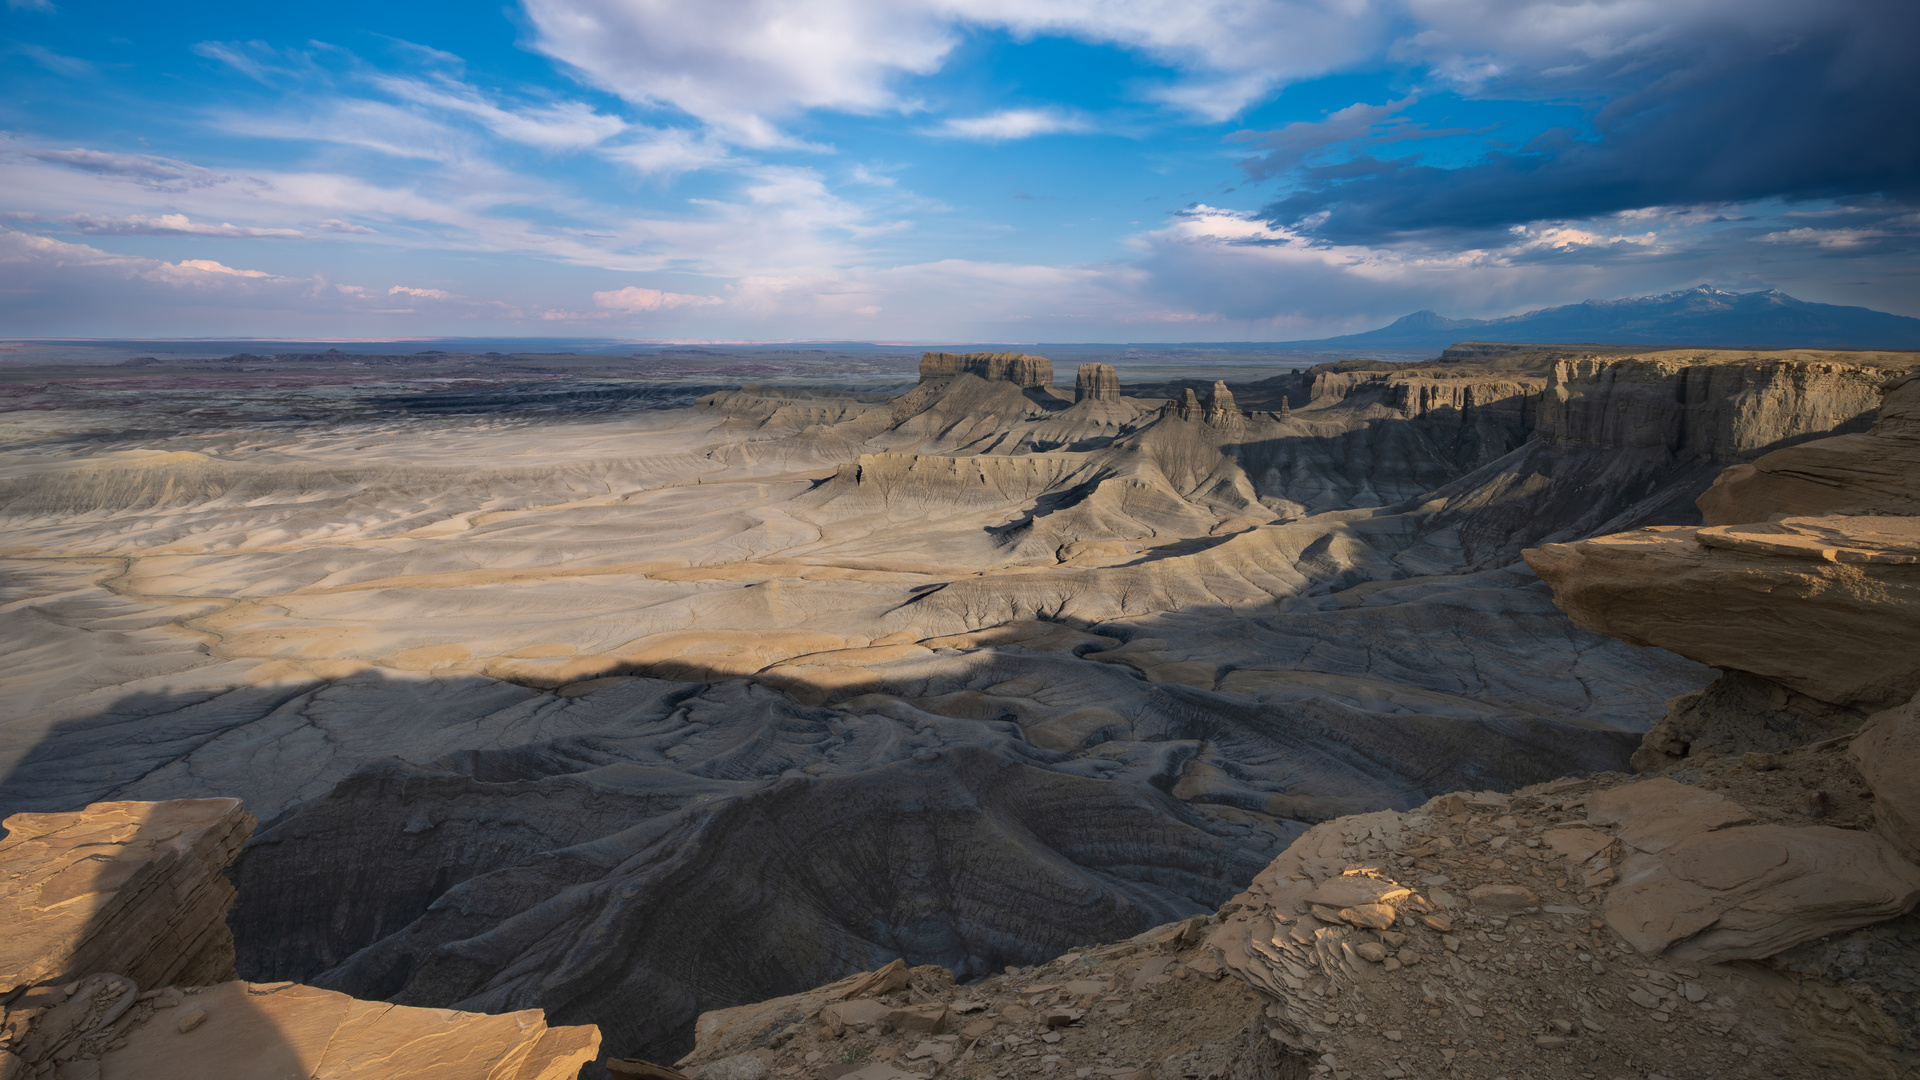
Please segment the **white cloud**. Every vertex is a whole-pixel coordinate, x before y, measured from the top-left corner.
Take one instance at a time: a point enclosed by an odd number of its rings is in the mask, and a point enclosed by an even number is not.
[[[387,295],[403,295],[417,298],[439,300],[447,300],[454,299],[455,295],[447,291],[436,289],[428,289],[395,285],[387,290]]]
[[[55,74],[71,78],[87,78],[97,73],[96,67],[88,61],[56,52],[39,45],[28,44],[16,46],[16,50]]]
[[[227,238],[301,238],[305,235],[297,229],[244,227],[226,223],[216,225],[203,222],[194,222],[187,215],[174,213],[156,216],[132,215],[113,217],[84,214],[69,215],[61,219],[81,233],[119,235],[194,235]]]
[[[1859,246],[1871,240],[1893,235],[1888,230],[1873,228],[1846,228],[1820,229],[1801,227],[1762,234],[1758,239],[1769,243],[1810,245],[1821,248],[1847,248]]]
[[[228,111],[214,116],[215,127],[231,134],[278,139],[327,142],[363,148],[396,157],[452,163],[472,156],[471,139],[451,130],[447,126],[407,108],[373,100],[334,97],[322,100],[305,111],[261,114]]]
[[[685,307],[709,306],[724,303],[723,299],[718,297],[673,293],[633,286],[627,286],[617,290],[595,292],[592,296],[594,303],[602,308],[631,313],[655,311]]]
[[[949,119],[928,133],[971,139],[994,141],[1014,140],[1052,133],[1085,131],[1089,127],[1084,121],[1055,109],[1010,109],[979,117]]]
[[[370,235],[376,234],[377,230],[345,221],[337,218],[331,218],[315,223],[314,228],[326,232],[339,234]]]
[[[164,263],[145,274],[156,279],[178,284],[205,284],[209,274],[216,280],[222,277],[284,281],[288,279],[263,271],[233,268],[213,260],[193,259],[174,263]]]
[[[781,119],[810,108],[869,113],[915,109],[895,86],[901,77],[936,72],[968,28],[1000,29],[1024,36],[1051,34],[1139,50],[1190,75],[1154,93],[1173,106],[1214,119],[1229,117],[1288,80],[1326,73],[1384,43],[1385,6],[1363,0],[722,0],[692,5],[669,0],[528,0],[526,9],[536,29],[535,47],[583,72],[594,83],[635,102],[676,107],[749,145],[778,146],[787,138],[776,126]]]
[[[681,128],[641,128],[633,141],[601,147],[603,156],[627,165],[644,175],[669,175],[721,166],[744,164],[731,154],[724,144],[708,135]]]
[[[396,97],[425,106],[471,117],[501,138],[548,149],[579,149],[596,145],[624,131],[627,123],[620,118],[599,113],[582,102],[560,102],[534,107],[507,110],[486,100],[475,88],[444,78],[431,83],[417,79],[380,76],[372,82]]]
[[[294,54],[291,61],[265,42],[257,41],[229,42],[205,41],[194,44],[190,50],[197,55],[224,63],[241,73],[260,82],[269,83],[276,77],[307,73],[313,70],[311,62],[305,55]]]
[[[776,146],[788,141],[773,122],[800,109],[827,108],[858,112],[879,112],[897,105],[888,81],[900,72],[932,73],[959,38],[943,21],[913,2],[888,3],[871,0],[722,0],[692,4],[671,0],[527,0],[526,9],[537,30],[536,47],[581,71],[597,85],[637,103],[672,106],[723,130],[735,141],[757,146]]]
[[[231,267],[213,260],[189,259],[176,262],[111,253],[87,245],[70,243],[48,237],[0,228],[0,291],[16,295],[32,293],[62,277],[78,276],[98,282],[102,279],[137,280],[179,287],[217,288],[230,286],[283,285],[293,280],[269,272]]]
[[[230,177],[202,167],[171,159],[147,155],[110,153],[81,148],[64,150],[45,149],[26,151],[26,157],[80,171],[130,181],[155,190],[180,191],[211,186],[228,181]]]

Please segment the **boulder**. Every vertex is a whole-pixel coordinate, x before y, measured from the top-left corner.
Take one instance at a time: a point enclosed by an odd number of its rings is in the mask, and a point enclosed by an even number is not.
[[[1583,863],[1606,850],[1614,843],[1614,838],[1607,833],[1594,829],[1575,826],[1550,830],[1542,834],[1541,840],[1555,852],[1575,864]]]
[[[1491,884],[1477,887],[1469,891],[1467,895],[1476,910],[1495,915],[1514,915],[1538,910],[1538,896],[1526,888],[1514,885]]]
[[[1411,895],[1411,890],[1394,882],[1359,874],[1346,874],[1325,880],[1305,896],[1306,903],[1324,906],[1335,910],[1390,903]]]
[[[886,1018],[891,1011],[891,1007],[870,998],[863,998],[854,1000],[831,1002],[820,1009],[820,1017],[829,1023],[855,1028],[861,1028]]]
[[[1801,943],[1903,914],[1920,899],[1920,870],[1876,835],[1824,826],[1794,827],[1759,825],[1701,833],[1679,841],[1660,855],[1635,853],[1623,861],[1621,882],[1607,894],[1605,920],[1642,953],[1701,963],[1763,958]]]
[[[1398,915],[1397,910],[1388,904],[1375,903],[1358,905],[1354,907],[1341,909],[1338,913],[1341,920],[1351,925],[1365,928],[1383,930],[1392,926]]]
[[[1752,673],[1822,702],[1862,709],[1891,708],[1920,690],[1920,517],[1862,517],[1787,518],[1779,522],[1714,528],[1654,527],[1568,544],[1550,544],[1525,551],[1526,562],[1553,588],[1555,601],[1576,623],[1641,646],[1658,646],[1713,667]]]
[[[928,1005],[918,1005],[892,1009],[887,1014],[887,1019],[894,1030],[939,1034],[947,1030],[948,1010],[944,1004],[936,1003]]]
[[[1876,826],[1880,834],[1909,858],[1920,862],[1920,694],[1905,704],[1874,715],[1850,744],[1849,752],[1874,796],[1873,803]]]
[[[1600,792],[1587,801],[1588,821],[1594,824],[1616,826],[1616,835],[1623,844],[1642,852],[1656,854],[1693,835],[1751,822],[1751,814],[1735,802],[1713,792],[1703,791],[1664,777],[1621,786]]]
[[[1901,914],[1920,899],[1920,870],[1876,835],[1822,826],[1749,825],[1753,815],[1733,800],[1662,777],[1607,789],[1588,799],[1589,822],[1612,827],[1628,854],[1618,862],[1618,883],[1605,895],[1605,921],[1642,953],[1709,962],[1765,957],[1806,941]]]

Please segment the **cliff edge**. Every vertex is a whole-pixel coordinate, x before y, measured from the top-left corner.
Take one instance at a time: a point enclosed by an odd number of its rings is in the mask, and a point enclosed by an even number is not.
[[[257,984],[234,980],[234,944],[224,920],[235,891],[221,875],[251,834],[256,823],[236,799],[98,803],[76,813],[13,814],[0,841],[0,928],[0,1080],[35,1077],[81,1080],[208,1078],[247,1080],[416,1078],[438,1080],[569,1080],[598,1053],[599,1032],[591,1026],[548,1028],[539,1009],[496,1015],[396,1006],[291,983]]]

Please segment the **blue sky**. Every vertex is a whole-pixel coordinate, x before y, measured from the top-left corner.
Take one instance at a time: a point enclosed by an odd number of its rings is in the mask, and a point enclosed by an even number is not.
[[[1423,307],[1471,317],[1711,283],[1920,315],[1920,76],[1905,53],[1920,31],[1911,0],[737,0],[524,0],[495,6],[387,3],[150,5],[69,0],[8,0],[0,32],[0,333],[22,336],[578,336],[681,340],[1084,341],[1283,340],[1362,330]]]

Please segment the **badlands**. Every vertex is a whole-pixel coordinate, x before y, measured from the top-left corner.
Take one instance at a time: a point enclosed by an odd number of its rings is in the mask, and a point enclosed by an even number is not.
[[[140,853],[141,821],[187,815],[168,837],[217,835],[192,889],[232,900],[229,943],[159,968],[155,989],[128,974],[138,957],[48,944],[7,957],[8,1038],[30,1068],[111,1062],[196,994],[306,995],[337,1024],[374,1001],[454,1018],[521,1017],[477,1076],[553,1075],[599,1053],[617,1075],[674,1075],[627,1059],[681,1060],[704,1080],[813,1076],[1150,1077],[1908,1075],[1916,1046],[1913,902],[1919,896],[1911,698],[1919,688],[1920,357],[1909,354],[1606,351],[1465,344],[1428,363],[1341,362],[1245,382],[1127,388],[1106,364],[1083,364],[1069,392],[1041,356],[928,353],[905,393],[746,385],[673,408],[567,407],[417,410],[311,387],[243,416],[167,392],[111,407],[53,380],[13,394],[0,468],[7,714],[0,735],[0,859],[44,892],[89,842]],[[93,941],[133,902],[98,900],[92,929],[57,928],[46,941]],[[70,1001],[67,1042],[36,1035]]]

